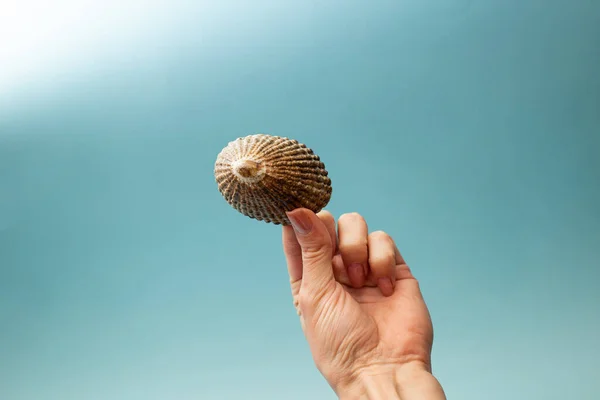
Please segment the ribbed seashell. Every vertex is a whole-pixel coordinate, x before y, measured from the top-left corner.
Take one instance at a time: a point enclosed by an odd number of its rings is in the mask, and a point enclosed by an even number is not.
[[[331,181],[323,163],[313,151],[296,140],[263,134],[257,134],[236,139],[228,144],[219,154],[216,161],[214,172],[219,191],[230,205],[241,213],[252,218],[270,223],[286,225],[290,224],[285,212],[303,207],[319,213],[328,203],[332,192]]]

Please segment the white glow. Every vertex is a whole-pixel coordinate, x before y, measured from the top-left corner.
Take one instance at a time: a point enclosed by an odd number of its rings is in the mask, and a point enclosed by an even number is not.
[[[245,2],[224,2],[207,0],[185,1],[153,0],[56,0],[52,1],[38,0],[2,0],[0,4],[0,108],[14,104],[16,95],[34,84],[36,92],[53,85],[69,74],[98,69],[98,67],[107,65],[125,54],[129,57],[133,51],[135,57],[151,53],[168,41],[169,37],[186,25],[194,28],[194,33],[203,35],[221,28],[237,16],[252,10]]]
[[[97,47],[118,35],[129,35],[139,29],[142,20],[131,18],[137,2],[128,1],[118,5],[116,1],[100,2],[89,0],[61,0],[49,2],[30,0],[7,0],[0,7],[0,36],[3,40],[0,49],[0,93],[4,94],[44,73],[55,71],[62,66],[76,61],[78,55],[89,53],[89,49]]]

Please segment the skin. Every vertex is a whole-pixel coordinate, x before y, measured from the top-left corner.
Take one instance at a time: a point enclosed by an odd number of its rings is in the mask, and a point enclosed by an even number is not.
[[[326,210],[316,214],[306,209],[297,209],[287,214],[293,225],[283,227],[283,247],[289,273],[292,294],[302,327],[317,367],[340,399],[401,399],[440,400],[445,398],[442,388],[431,372],[431,354],[433,339],[432,322],[417,281],[399,251],[393,239],[383,231],[369,232],[365,219],[357,213],[343,214],[338,221]]]

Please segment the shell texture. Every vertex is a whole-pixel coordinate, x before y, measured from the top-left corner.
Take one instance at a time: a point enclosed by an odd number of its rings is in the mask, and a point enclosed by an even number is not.
[[[296,140],[263,134],[257,134],[236,139],[228,144],[219,154],[215,163],[214,172],[219,191],[228,203],[239,212],[254,219],[285,226],[290,224],[285,212],[298,208],[307,208],[316,213],[323,209],[329,202],[332,192],[331,181],[323,163],[313,151]]]

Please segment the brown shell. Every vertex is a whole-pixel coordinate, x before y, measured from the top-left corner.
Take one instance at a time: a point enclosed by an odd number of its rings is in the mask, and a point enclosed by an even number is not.
[[[303,207],[319,213],[328,203],[332,192],[331,181],[323,163],[313,151],[297,141],[283,137],[260,134],[256,134],[237,139],[229,143],[218,155],[214,171],[219,190],[227,202],[242,214],[252,218],[270,223],[288,225],[290,224],[285,212]]]

